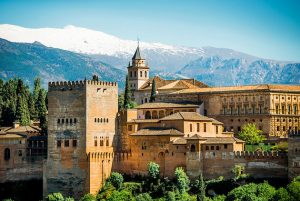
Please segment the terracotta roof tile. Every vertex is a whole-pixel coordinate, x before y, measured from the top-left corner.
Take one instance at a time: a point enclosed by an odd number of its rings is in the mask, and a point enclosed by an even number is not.
[[[145,103],[136,107],[136,109],[147,109],[164,108],[198,108],[199,106],[200,105],[190,104],[184,104],[170,103],[158,102],[154,102],[152,103]]]
[[[215,120],[207,117],[199,114],[200,113],[192,112],[177,112],[177,113],[167,116],[161,119],[162,121],[165,120],[186,120],[203,121],[217,121]]]
[[[185,135],[181,132],[175,129],[171,128],[168,129],[164,128],[150,128],[146,129],[142,129],[130,135],[133,136],[144,136],[142,135],[149,136],[183,136]]]

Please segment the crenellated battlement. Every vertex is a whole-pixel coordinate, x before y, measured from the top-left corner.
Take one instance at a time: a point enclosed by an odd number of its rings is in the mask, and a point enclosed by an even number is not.
[[[48,85],[48,89],[51,90],[65,90],[77,88],[81,88],[88,85],[102,86],[106,86],[117,87],[117,82],[98,81],[89,80],[82,80],[78,81],[65,81],[49,82]]]
[[[202,160],[202,159],[206,160],[210,159],[217,160],[225,160],[244,159],[250,159],[248,160],[255,159],[262,159],[269,160],[278,159],[282,159],[287,158],[287,153],[277,152],[265,152],[257,151],[253,152],[247,151],[225,152],[219,151],[213,151],[211,152],[188,152],[187,155],[188,160]]]

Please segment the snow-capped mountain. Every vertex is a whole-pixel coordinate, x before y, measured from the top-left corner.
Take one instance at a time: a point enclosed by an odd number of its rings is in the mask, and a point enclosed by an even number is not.
[[[55,77],[60,68],[53,68],[57,65],[55,61],[61,61],[58,54],[52,52],[71,51],[63,55],[73,55],[68,58],[64,57],[64,62],[59,64],[64,69],[66,64],[72,73],[72,65],[76,65],[78,58],[81,58],[80,67],[89,69],[90,74],[93,70],[92,65],[100,66],[105,66],[101,71],[103,79],[107,70],[111,76],[117,76],[117,80],[122,80],[122,76],[126,74],[126,68],[137,46],[137,41],[121,39],[117,37],[98,31],[72,26],[67,26],[63,28],[47,28],[31,29],[13,25],[4,24],[0,26],[0,37],[14,43],[10,44],[14,48],[14,52],[22,51],[23,56],[19,63],[14,63],[16,55],[11,55],[10,50],[2,47],[3,54],[0,58],[0,77],[9,77],[9,74],[14,75],[19,75],[18,70],[19,66],[30,64],[28,67],[33,67],[38,72],[43,72],[43,62],[40,57],[44,50],[51,51],[51,55],[55,55],[58,57],[50,58],[43,54],[42,56],[46,58],[45,64],[54,69],[52,76],[49,70],[47,75]],[[151,75],[158,74],[167,78],[195,78],[212,86],[222,86],[269,83],[296,84],[300,84],[300,63],[270,60],[257,57],[233,50],[224,48],[205,47],[199,48],[175,46],[158,43],[154,43],[140,42],[140,47],[142,51],[142,55],[149,63]],[[39,51],[30,53],[31,60],[26,61],[28,53],[24,50],[31,50],[32,46],[30,44],[41,45]],[[11,71],[6,70],[4,74],[2,67],[10,68]],[[26,48],[20,45],[20,43],[26,43]],[[122,69],[119,73],[114,67]],[[36,60],[41,67],[33,63]],[[64,75],[64,79],[68,79],[68,75]],[[81,78],[75,75],[71,78]],[[59,48],[55,50],[45,48]],[[7,61],[11,61],[7,67]],[[84,69],[77,68],[82,72]]]
[[[7,24],[2,24],[0,27],[0,38],[6,39],[12,42],[17,42],[32,43],[36,41],[39,42],[48,47],[52,47],[84,54],[93,55],[97,58],[105,62],[108,62],[117,67],[125,67],[132,56],[137,46],[137,41],[128,40],[124,40],[114,36],[98,31],[91,30],[86,28],[82,28],[69,25],[63,28],[43,28],[33,29]],[[152,43],[140,42],[141,48],[145,57],[153,68],[163,70],[172,66],[175,71],[190,61],[204,54],[202,48],[196,48],[180,47],[158,43]],[[154,60],[150,59],[152,58],[157,58]]]

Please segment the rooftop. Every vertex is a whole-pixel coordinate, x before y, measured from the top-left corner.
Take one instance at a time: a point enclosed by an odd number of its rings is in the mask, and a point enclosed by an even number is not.
[[[152,86],[153,78],[155,81],[157,90],[167,90],[174,89],[178,90],[185,89],[195,89],[203,87],[208,87],[207,85],[197,80],[193,79],[189,79],[171,80],[166,80],[158,76],[154,76],[154,77],[149,79],[141,86],[139,90],[151,90]]]
[[[165,120],[183,120],[200,121],[206,121],[213,122],[215,124],[224,124],[212,118],[207,117],[200,114],[196,112],[178,112],[171,115],[165,117],[161,119],[162,121]]]
[[[135,133],[131,134],[131,136],[183,136],[185,135],[181,132],[175,129],[171,128],[165,129],[167,128],[148,128],[146,129],[142,129],[138,131]]]
[[[145,103],[135,108],[140,109],[148,109],[165,108],[198,108],[199,106],[200,105],[190,104],[182,104],[170,103],[158,102],[154,102],[152,103]]]
[[[201,88],[191,89],[185,89],[171,93],[171,94],[175,94],[194,93],[216,93],[229,92],[236,91],[234,92],[252,91],[256,91],[254,90],[261,91],[277,91],[288,92],[286,91],[293,92],[299,92],[300,94],[300,85],[280,85],[266,84],[263,84],[259,85],[254,85],[238,86],[218,87]]]

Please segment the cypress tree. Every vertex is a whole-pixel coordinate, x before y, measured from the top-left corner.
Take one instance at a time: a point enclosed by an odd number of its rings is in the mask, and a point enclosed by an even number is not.
[[[37,113],[35,107],[34,96],[33,94],[29,94],[28,101],[28,106],[30,114],[30,119],[32,120],[36,120],[37,118]]]
[[[126,76],[125,88],[124,99],[124,104],[123,108],[126,109],[127,109],[131,108],[132,104],[131,95],[131,89],[130,89],[128,76]]]
[[[205,195],[206,185],[203,179],[202,171],[199,176],[199,178],[198,191],[199,191],[197,195],[197,201],[204,201],[205,199]]]
[[[17,98],[16,113],[15,120],[17,120],[19,121],[21,125],[29,125],[30,123],[30,116],[28,107],[28,103],[26,97],[26,93],[24,85],[22,80],[20,79],[18,79],[17,92]]]
[[[40,126],[42,130],[42,134],[43,133],[45,134],[47,131],[47,122],[46,115],[47,111],[45,97],[46,99],[46,93],[42,88],[39,92],[39,95],[37,101],[37,108],[36,106],[39,122],[40,120]]]
[[[154,78],[153,77],[152,86],[152,87],[150,99],[150,100],[148,101],[153,102],[155,101],[156,93],[156,83]]]

